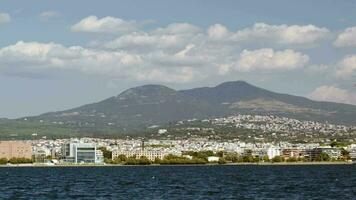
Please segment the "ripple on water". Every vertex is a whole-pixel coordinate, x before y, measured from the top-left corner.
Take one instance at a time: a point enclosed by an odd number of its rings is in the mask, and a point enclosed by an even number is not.
[[[0,199],[131,199],[260,199],[353,199],[356,192],[356,165],[332,165],[328,166],[162,166],[156,167],[152,166],[144,167],[109,167],[51,168],[0,168]]]

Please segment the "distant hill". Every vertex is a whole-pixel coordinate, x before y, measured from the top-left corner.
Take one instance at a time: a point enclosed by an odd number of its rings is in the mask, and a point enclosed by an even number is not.
[[[108,131],[120,133],[121,132],[129,132],[132,130],[139,130],[148,126],[163,124],[174,121],[196,118],[199,119],[232,115],[239,113],[248,114],[270,114],[304,120],[308,120],[356,125],[356,106],[345,104],[315,101],[302,97],[272,92],[252,85],[243,81],[236,81],[232,82],[226,82],[214,87],[207,87],[176,91],[176,90],[160,85],[146,85],[129,89],[114,97],[109,98],[99,102],[64,111],[47,113],[37,116],[26,118],[26,123],[40,122],[49,126],[53,124],[57,126],[61,125],[72,128],[71,130],[104,134]],[[23,121],[23,118],[16,121]]]

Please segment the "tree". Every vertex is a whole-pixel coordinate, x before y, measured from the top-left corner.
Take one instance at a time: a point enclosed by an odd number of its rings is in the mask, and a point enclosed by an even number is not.
[[[10,160],[9,158],[9,163],[14,164],[19,164],[28,163],[32,163],[32,159],[24,158],[11,158]]]
[[[266,155],[263,156],[263,161],[265,162],[269,162],[270,160],[268,156]]]
[[[151,163],[151,161],[146,157],[145,156],[141,156],[138,161],[138,164],[141,165],[150,165]]]
[[[137,159],[133,157],[129,157],[129,159],[128,157],[125,163],[127,165],[137,165],[138,164],[138,160]]]
[[[4,165],[8,163],[8,160],[5,158],[1,158],[0,161],[0,165]]]
[[[99,147],[98,150],[101,150],[103,153],[104,158],[111,159],[112,159],[112,152],[106,149],[108,148],[105,147]]]
[[[226,161],[227,161],[234,162],[232,163],[238,162],[239,156],[237,153],[228,153],[228,155],[227,153],[225,157],[224,157]]]
[[[281,156],[275,156],[272,160],[272,162],[283,162],[284,160],[285,159]]]
[[[162,160],[160,158],[156,157],[154,161],[154,164],[160,164]]]
[[[318,158],[318,161],[330,161],[330,157],[327,153],[323,152],[321,152]]]
[[[254,157],[251,155],[246,155],[242,157],[243,162],[254,162]]]
[[[121,161],[119,162],[124,162],[128,159],[127,158],[125,155],[121,154],[120,155],[119,154],[117,158]]]
[[[297,157],[289,157],[287,160],[287,162],[297,162],[298,161]]]
[[[226,160],[222,157],[220,158],[219,159],[218,164],[226,164]]]
[[[343,148],[341,148],[341,153],[343,161],[344,160],[350,160],[350,156],[348,151],[347,151]]]

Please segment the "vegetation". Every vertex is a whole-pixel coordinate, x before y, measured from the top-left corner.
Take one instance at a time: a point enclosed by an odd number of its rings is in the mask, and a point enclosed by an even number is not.
[[[314,102],[304,98],[274,93],[254,86],[242,81],[222,83],[217,87],[179,91],[162,86],[143,86],[129,89],[116,97],[109,98],[103,101],[65,111],[47,113],[42,115],[14,120],[6,119],[0,119],[0,139],[38,139],[45,136],[49,138],[88,137],[113,137],[136,136],[169,137],[164,134],[157,134],[157,129],[166,128],[171,137],[183,137],[187,135],[186,127],[200,127],[199,131],[192,130],[192,135],[220,139],[238,139],[248,142],[261,139],[263,134],[264,141],[307,141],[330,139],[330,133],[313,132],[308,135],[302,134],[286,134],[278,132],[273,135],[265,132],[245,129],[234,126],[217,126],[196,122],[175,126],[175,122],[181,120],[193,117],[200,119],[231,115],[236,113],[270,115],[271,111],[263,111],[262,107],[271,106],[276,108],[278,115],[303,120],[328,121],[333,123],[350,124],[355,124],[356,114],[356,106],[323,102]],[[335,135],[336,139],[347,140],[355,138],[355,132],[348,132],[343,135]],[[225,106],[223,102],[244,102],[244,108]],[[130,113],[141,113],[140,120],[131,117]],[[157,107],[146,102],[161,102]],[[157,128],[146,128],[153,124],[161,125]],[[265,100],[268,96],[268,101],[257,102],[261,99]],[[335,146],[344,146],[338,141]],[[331,112],[335,114],[331,116],[326,114]],[[128,107],[123,111],[122,106]],[[308,137],[316,135],[319,137]],[[95,115],[91,112],[95,110]],[[216,113],[212,117],[211,113]]]
[[[290,162],[297,162],[298,160],[298,158],[296,157],[290,157],[285,161]]]
[[[8,160],[5,158],[0,158],[0,165],[4,165],[8,163]]]
[[[316,158],[316,161],[330,161],[331,160],[329,155],[327,153],[323,152],[319,153],[321,154]]]
[[[272,158],[272,162],[284,162],[284,157],[280,156],[274,156],[276,157]]]
[[[8,160],[9,163],[14,164],[22,164],[29,163],[33,163],[33,160],[32,159],[24,158],[12,158]]]
[[[106,149],[108,148],[105,147],[99,147],[98,150],[100,150],[104,153],[103,154],[104,159],[112,159],[112,152]]]
[[[167,165],[168,164],[206,164],[207,162],[207,160],[203,158],[200,158],[194,157],[191,159],[184,157],[177,156],[173,155],[167,155],[159,164]]]

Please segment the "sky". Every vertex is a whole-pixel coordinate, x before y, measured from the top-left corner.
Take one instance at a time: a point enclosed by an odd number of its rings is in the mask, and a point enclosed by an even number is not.
[[[126,89],[146,84],[162,84],[177,90],[208,86],[214,86],[226,81],[243,80],[260,87],[274,91],[307,97],[316,100],[356,104],[356,1],[312,0],[287,1],[283,0],[250,1],[228,0],[221,1],[201,0],[182,0],[178,1],[164,0],[141,1],[135,0],[77,1],[27,0],[0,0],[0,118],[15,118],[62,110],[99,101],[118,94]]]

